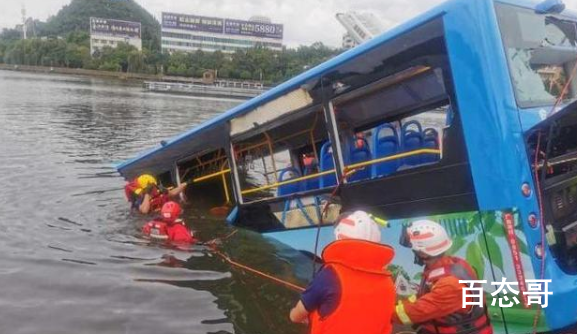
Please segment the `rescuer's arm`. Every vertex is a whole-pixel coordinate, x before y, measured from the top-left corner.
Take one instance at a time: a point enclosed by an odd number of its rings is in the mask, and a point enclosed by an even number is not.
[[[290,314],[289,316],[291,321],[297,323],[306,323],[308,320],[309,313],[304,306],[304,304],[299,300],[295,306],[291,309]]]
[[[291,311],[290,316],[291,321],[295,322],[306,323],[309,319],[309,315],[317,312],[322,317],[327,316],[337,308],[340,297],[340,287],[338,279],[334,270],[330,267],[323,267],[317,274],[313,280],[302,294],[300,300]]]
[[[399,302],[396,307],[396,311],[393,317],[393,321],[402,324],[416,324],[425,322],[434,319],[438,319],[463,309],[462,308],[462,286],[459,282],[458,278],[450,276],[439,279],[433,286],[430,292],[422,296],[415,301],[405,300]]]
[[[168,195],[171,197],[175,197],[184,191],[187,185],[188,185],[185,181],[178,186],[168,191]]]
[[[150,202],[151,198],[150,194],[146,193],[145,193],[143,197],[142,203],[139,206],[139,211],[143,214],[148,214],[150,211]]]

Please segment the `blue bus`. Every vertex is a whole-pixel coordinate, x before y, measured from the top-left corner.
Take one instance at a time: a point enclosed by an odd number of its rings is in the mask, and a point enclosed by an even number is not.
[[[577,17],[559,1],[532,2],[520,0],[451,0],[248,101],[116,167],[127,180],[146,172],[156,175],[166,187],[188,181],[187,194],[193,198],[233,205],[230,224],[262,233],[266,237],[299,250],[317,253],[333,239],[331,224],[341,211],[362,209],[389,222],[383,229],[383,242],[394,246],[397,254],[391,269],[396,277],[399,299],[415,292],[422,269],[413,263],[413,253],[398,242],[404,227],[415,219],[428,218],[442,223],[453,239],[452,254],[466,259],[487,282],[514,281],[522,293],[532,290],[526,280],[539,279],[552,280],[549,284],[540,283],[540,289],[549,288],[548,305],[541,308],[519,295],[520,302],[508,307],[498,307],[494,301],[501,297],[490,283],[484,286],[489,311],[496,333],[532,333],[534,318],[539,332],[568,330],[577,324],[577,101]]]

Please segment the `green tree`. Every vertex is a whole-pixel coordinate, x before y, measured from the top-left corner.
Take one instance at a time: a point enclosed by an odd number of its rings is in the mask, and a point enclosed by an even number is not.
[[[80,31],[76,30],[78,31],[73,31],[68,34],[66,38],[66,42],[88,47],[90,47],[90,34],[86,31]]]
[[[74,31],[80,31],[89,32],[89,17],[97,17],[130,21],[140,22],[142,26],[142,32],[143,46],[148,49],[153,50],[160,50],[160,25],[156,19],[135,1],[131,0],[114,1],[108,0],[72,0],[71,3],[65,6],[54,16],[49,19],[42,31],[43,36],[64,36]]]
[[[122,68],[121,67],[119,64],[112,61],[104,61],[98,68],[99,70],[104,71],[110,71],[117,72],[121,71]]]
[[[115,64],[114,69],[118,68],[122,72],[129,72],[129,56],[134,52],[138,52],[135,47],[126,43],[120,43],[114,48],[108,46],[104,47],[100,50],[99,54],[94,56],[98,57],[102,65],[106,64],[106,68],[112,68],[109,64]],[[140,59],[138,64],[138,68],[142,68],[141,67],[142,60]]]
[[[4,28],[0,34],[0,40],[7,41],[13,41],[18,40],[22,38],[22,34],[19,30],[15,29],[8,29]]]
[[[143,54],[136,49],[131,51],[128,54],[128,72],[135,73],[144,72],[145,67]]]
[[[90,54],[90,49],[83,45],[72,44],[68,44],[66,50],[66,61],[65,63],[66,67],[75,68],[82,68],[87,66],[91,59]]]

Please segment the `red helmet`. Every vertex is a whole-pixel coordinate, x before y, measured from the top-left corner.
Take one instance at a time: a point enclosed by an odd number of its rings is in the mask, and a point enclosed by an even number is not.
[[[165,220],[171,222],[175,221],[178,218],[182,211],[180,206],[177,202],[171,201],[169,201],[162,206],[161,210],[161,214],[164,219]]]

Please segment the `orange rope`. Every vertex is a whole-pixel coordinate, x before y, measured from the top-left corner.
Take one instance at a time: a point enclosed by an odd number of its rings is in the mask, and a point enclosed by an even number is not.
[[[301,292],[305,291],[305,288],[302,287],[281,279],[268,274],[261,271],[240,263],[233,260],[228,256],[216,249],[216,244],[215,244],[217,240],[224,241],[236,234],[239,230],[234,230],[234,231],[222,238],[214,239],[206,243],[210,250],[220,257],[225,261],[232,265],[245,270],[262,277],[268,279],[292,289],[296,291]]]
[[[305,288],[302,287],[289,282],[270,275],[258,270],[242,264],[230,259],[230,257],[215,249],[213,249],[214,253],[230,264],[239,268],[246,270],[264,278],[266,278],[299,292],[305,291]]]

